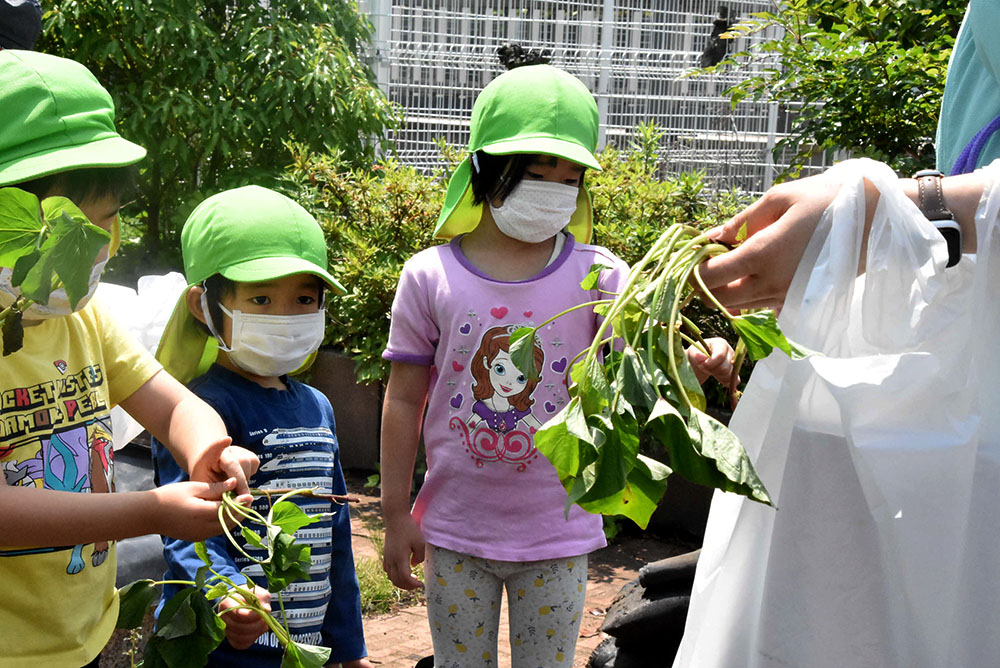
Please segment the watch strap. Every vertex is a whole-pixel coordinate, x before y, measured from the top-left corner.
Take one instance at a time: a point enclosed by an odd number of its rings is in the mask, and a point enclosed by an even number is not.
[[[942,220],[954,220],[954,216],[945,204],[941,185],[943,174],[935,170],[923,170],[914,174],[918,188],[918,208],[929,221]]]

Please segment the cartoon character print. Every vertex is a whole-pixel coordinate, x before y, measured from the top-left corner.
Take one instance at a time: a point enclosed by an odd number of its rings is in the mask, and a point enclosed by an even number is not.
[[[490,328],[483,334],[480,343],[469,364],[473,380],[472,389],[474,400],[471,416],[464,422],[459,418],[453,418],[449,423],[450,429],[459,431],[466,447],[476,460],[476,465],[481,467],[487,462],[503,462],[515,464],[520,472],[537,455],[531,434],[541,427],[541,423],[532,413],[531,408],[534,403],[532,395],[540,379],[529,380],[523,372],[514,365],[509,354],[509,338],[519,325],[504,325]],[[544,362],[544,352],[536,341],[533,358],[537,369],[542,369]]]
[[[57,491],[107,493],[113,490],[113,453],[110,418],[106,417],[53,433],[47,438],[40,439],[40,446],[34,457],[20,461],[8,461],[4,463],[4,476],[8,485],[34,486]],[[67,570],[67,574],[77,574],[86,566],[82,554],[84,544],[73,546]],[[108,540],[95,543],[91,562],[94,567],[103,564],[108,555],[109,545]],[[33,553],[50,552],[65,548],[37,548],[16,553]]]

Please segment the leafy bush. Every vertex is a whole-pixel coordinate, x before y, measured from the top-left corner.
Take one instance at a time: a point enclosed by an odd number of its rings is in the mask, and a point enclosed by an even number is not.
[[[388,339],[390,309],[403,263],[415,253],[435,243],[432,234],[444,197],[445,185],[442,179],[424,175],[414,168],[388,158],[366,169],[348,167],[337,154],[314,154],[302,146],[292,146],[293,163],[285,177],[290,188],[288,194],[314,214],[327,235],[331,270],[349,291],[346,295],[330,299],[328,305],[329,322],[325,344],[349,353],[356,361],[358,379],[362,382],[385,381],[388,377],[389,364],[380,358]]]
[[[254,183],[268,185],[283,172],[290,158],[281,143],[294,140],[318,152],[341,151],[357,165],[369,163],[386,127],[395,124],[397,114],[376,85],[372,72],[356,55],[371,36],[371,27],[354,2],[315,0],[270,3],[253,0],[55,0],[47,5],[40,50],[69,57],[86,65],[110,92],[116,103],[118,123],[123,136],[146,147],[150,155],[142,162],[138,206],[125,210],[135,227],[126,233],[142,232],[142,244],[131,249],[144,271],[179,266],[179,230],[188,213],[206,196],[227,188]]]
[[[330,299],[327,344],[350,354],[356,362],[359,381],[376,382],[387,380],[389,365],[380,358],[387,342],[391,304],[403,263],[415,253],[437,242],[431,236],[442,204],[448,176],[461,157],[461,151],[441,145],[446,168],[429,176],[389,158],[369,168],[351,168],[336,155],[316,154],[301,146],[292,146],[293,164],[285,176],[287,193],[312,212],[327,232],[332,269],[350,293]],[[604,172],[587,174],[595,209],[595,243],[604,245],[630,263],[635,261],[671,222],[685,222],[707,227],[717,225],[739,209],[739,195],[706,191],[701,173],[682,174],[675,177],[659,177],[660,163],[656,153],[660,132],[654,125],[640,126],[633,146],[623,152],[609,147],[599,156]],[[699,320],[707,334],[728,330],[705,309]]]
[[[727,91],[733,104],[747,97],[773,100],[797,109],[790,135],[776,144],[776,154],[788,149],[796,153],[790,170],[793,174],[815,154],[833,148],[847,149],[853,154],[885,161],[903,174],[934,165],[933,143],[948,59],[968,0],[786,0],[773,12],[760,13],[730,30],[736,37],[777,27],[781,34],[723,61],[718,67],[743,67],[760,62],[769,63]]]

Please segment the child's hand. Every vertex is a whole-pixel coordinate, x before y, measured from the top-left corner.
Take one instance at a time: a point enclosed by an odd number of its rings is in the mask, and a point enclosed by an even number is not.
[[[387,518],[384,543],[383,568],[394,585],[400,588],[409,590],[423,587],[423,583],[412,574],[411,567],[424,561],[425,543],[419,528],[408,511],[396,518]]]
[[[223,492],[235,489],[236,481],[233,477],[221,482],[208,483],[191,481],[168,484],[150,491],[154,502],[150,515],[158,533],[177,539],[194,542],[222,533],[218,512]]]
[[[237,482],[235,490],[239,497],[237,501],[247,506],[253,500],[249,495],[249,487],[247,481],[256,471],[259,466],[259,460],[255,454],[239,446],[230,446],[231,441],[227,437],[214,442],[205,449],[191,467],[191,479],[207,482],[214,482],[224,480],[228,478],[235,478]]]
[[[267,624],[259,613],[253,610],[238,608],[244,603],[244,599],[239,593],[234,593],[219,602],[219,613],[226,626],[225,632],[228,642],[236,649],[245,649],[251,646],[260,635],[268,630]],[[267,589],[254,585],[252,591],[264,609],[270,612],[270,594]]]
[[[374,668],[374,665],[366,658],[360,658],[352,661],[333,662],[326,664],[326,668]]]
[[[726,387],[730,387],[732,378],[734,352],[730,344],[724,338],[718,337],[706,339],[711,355],[707,357],[694,345],[689,346],[686,351],[688,359],[693,368],[699,383],[704,383],[710,376],[715,378]],[[733,388],[740,383],[737,375]]]

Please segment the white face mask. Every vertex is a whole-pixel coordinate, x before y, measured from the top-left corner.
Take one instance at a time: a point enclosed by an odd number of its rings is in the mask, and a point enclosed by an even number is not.
[[[23,316],[25,320],[39,320],[57,317],[62,317],[83,309],[93,296],[97,288],[101,276],[109,258],[107,248],[97,257],[104,258],[93,264],[88,281],[88,292],[77,304],[75,310],[71,305],[65,287],[54,290],[49,296],[48,305],[34,303],[25,310]],[[12,269],[3,267],[0,271],[0,308],[5,308],[11,305],[21,294],[20,289],[13,287],[11,283]]]
[[[546,181],[522,180],[507,197],[499,209],[490,204],[490,211],[499,230],[505,235],[526,243],[538,243],[552,237],[568,225],[572,215],[576,211],[579,188],[565,184]]]
[[[231,312],[220,304],[222,311],[232,319],[232,337],[231,346],[226,346],[213,324],[207,306],[206,292],[201,294],[201,302],[207,325],[218,340],[220,349],[226,351],[234,364],[247,372],[258,376],[275,377],[287,374],[298,369],[313,352],[321,345],[325,335],[325,311],[321,309],[313,313],[294,315],[273,315],[246,313],[236,310]]]

